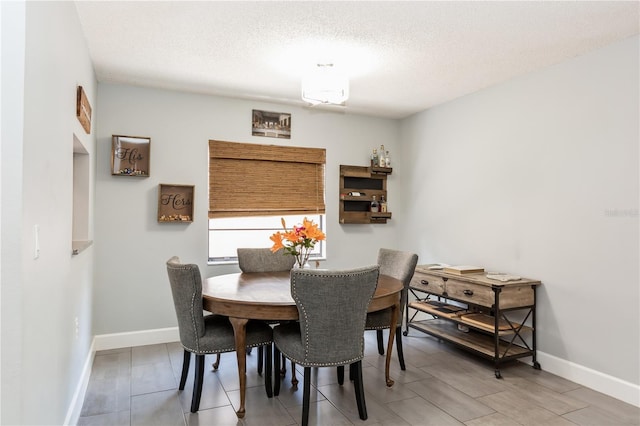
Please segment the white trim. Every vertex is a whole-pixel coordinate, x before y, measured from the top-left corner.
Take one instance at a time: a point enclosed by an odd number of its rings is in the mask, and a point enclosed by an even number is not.
[[[81,376],[73,396],[63,425],[77,425],[80,415],[88,386],[93,364],[95,353],[94,344],[95,346],[95,339],[94,339],[88,353],[88,355],[83,368]]]
[[[169,343],[179,341],[179,334],[177,326],[170,328],[111,334],[94,336],[80,379],[65,418],[64,425],[77,425],[81,412],[88,387],[95,355],[97,351],[139,346],[164,343]]]
[[[103,335],[98,335],[94,337],[94,343],[96,351],[122,348],[174,342],[180,341],[177,327],[168,328],[149,330],[145,330],[130,332],[109,334]]]
[[[537,351],[537,361],[541,364],[542,370],[547,371],[558,376],[607,395],[640,408],[640,386],[600,372],[542,352]]]

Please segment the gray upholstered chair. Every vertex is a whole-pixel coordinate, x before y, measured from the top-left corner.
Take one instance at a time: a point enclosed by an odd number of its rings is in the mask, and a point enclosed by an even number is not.
[[[404,287],[401,294],[401,301],[395,337],[399,362],[402,370],[406,369],[404,360],[402,342],[402,335],[401,330],[403,315],[407,302],[409,285],[414,273],[418,259],[418,255],[410,252],[380,248],[378,255],[378,264],[380,268],[380,274],[387,275],[397,279],[403,282]],[[376,330],[378,347],[378,351],[380,355],[384,355],[383,329],[390,329],[391,315],[391,308],[380,311],[367,313],[366,330]]]
[[[274,328],[274,362],[276,370],[279,366],[280,352],[288,359],[304,367],[304,383],[302,421],[303,426],[308,424],[309,408],[311,368],[350,365],[353,378],[358,409],[361,420],[366,420],[367,416],[362,375],[362,359],[364,355],[364,330],[367,310],[377,285],[379,266],[375,266],[339,271],[295,269],[291,272],[291,293],[299,311],[299,322],[285,323]],[[274,396],[279,394],[280,382],[276,380],[274,386]]]
[[[255,272],[281,272],[290,271],[293,267],[295,263],[295,258],[281,250],[274,253],[268,248],[237,248],[237,254],[239,267],[242,272],[250,273]],[[258,361],[257,363],[258,373],[262,374],[263,347],[258,348]],[[292,365],[292,382],[297,383],[295,375],[295,366]],[[283,358],[281,374],[284,375],[286,372],[285,362]],[[278,324],[278,321],[273,321],[272,324]]]
[[[227,316],[211,315],[204,316],[202,298],[202,280],[198,266],[194,264],[181,264],[179,258],[174,256],[167,261],[166,265],[178,322],[180,340],[184,349],[182,370],[179,389],[183,391],[186,381],[192,352],[196,360],[191,412],[198,412],[203,382],[205,355],[236,351],[233,328]],[[267,345],[271,348],[272,342],[272,327],[261,321],[249,321],[246,328],[246,341],[247,347],[253,347]],[[265,386],[268,396],[272,397],[271,362],[271,351],[267,351],[267,366],[265,376]]]
[[[274,272],[289,271],[293,268],[295,261],[294,257],[285,253],[281,250],[274,253],[268,248],[238,248],[237,252],[239,267],[242,272]]]

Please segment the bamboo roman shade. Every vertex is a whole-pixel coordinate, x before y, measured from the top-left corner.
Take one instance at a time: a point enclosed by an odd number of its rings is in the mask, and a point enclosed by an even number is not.
[[[324,171],[326,154],[324,149],[238,143],[209,140],[209,218],[245,216],[303,214],[325,214],[324,191]]]

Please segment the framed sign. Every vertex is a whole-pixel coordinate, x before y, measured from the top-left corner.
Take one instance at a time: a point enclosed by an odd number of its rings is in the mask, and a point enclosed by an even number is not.
[[[184,222],[189,223],[193,221],[194,185],[160,184],[158,192],[158,222],[162,223],[173,222]]]
[[[112,148],[111,163],[112,175],[142,177],[149,177],[150,142],[150,138],[144,137],[137,137],[117,135],[112,135]]]
[[[90,135],[91,129],[91,122],[92,110],[88,100],[82,86],[77,86],[77,96],[76,115],[86,133]]]

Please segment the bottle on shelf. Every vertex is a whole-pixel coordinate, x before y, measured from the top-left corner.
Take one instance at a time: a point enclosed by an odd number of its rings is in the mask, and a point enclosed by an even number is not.
[[[391,166],[391,160],[390,156],[389,151],[386,151],[385,156],[385,167],[390,168]]]
[[[385,145],[381,145],[380,148],[378,166],[381,167],[386,167],[385,151],[384,146]]]
[[[377,200],[376,199],[376,195],[372,196],[372,199],[370,207],[370,211],[373,212],[379,212],[379,204]]]
[[[381,195],[381,199],[379,204],[380,208],[380,210],[378,211],[386,213],[387,211],[387,203],[384,195]]]
[[[373,167],[378,165],[379,163],[379,155],[378,157],[377,149],[373,149],[373,152],[371,158],[371,166]]]

